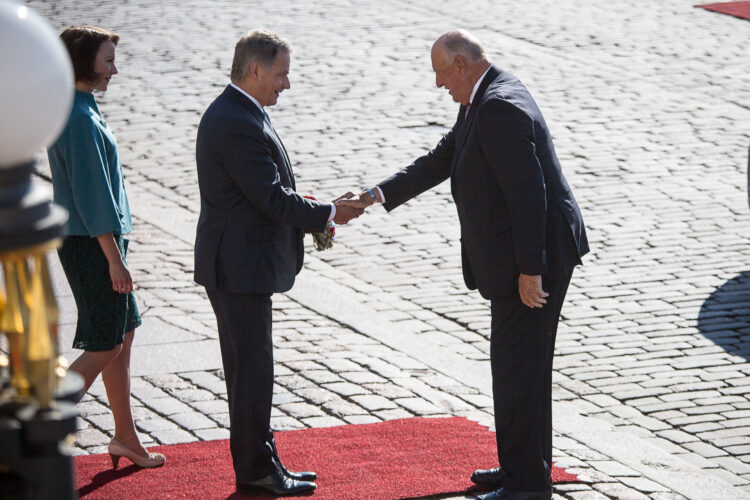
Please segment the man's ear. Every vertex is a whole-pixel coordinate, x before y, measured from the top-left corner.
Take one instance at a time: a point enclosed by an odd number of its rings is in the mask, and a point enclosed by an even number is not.
[[[263,70],[262,66],[257,61],[253,61],[250,65],[248,73],[255,82],[259,82],[263,75]]]
[[[459,73],[464,73],[468,67],[466,59],[462,56],[458,55],[454,57],[454,63]]]

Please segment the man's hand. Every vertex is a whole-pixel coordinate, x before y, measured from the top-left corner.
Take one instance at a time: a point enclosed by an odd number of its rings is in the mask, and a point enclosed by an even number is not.
[[[337,206],[337,210],[339,206],[344,206],[362,209],[363,210],[371,204],[366,204],[361,202],[352,192],[347,192],[347,193],[337,198],[332,202]]]
[[[359,217],[363,213],[365,209],[353,207],[348,205],[344,205],[336,204],[336,213],[333,220],[336,224],[343,225],[348,223],[351,219]]]
[[[550,295],[542,289],[542,280],[541,275],[530,275],[520,274],[518,279],[519,289],[519,293],[522,303],[531,308],[541,308],[547,302],[545,298]]]
[[[352,199],[348,199],[345,203],[352,206],[358,206],[364,208],[366,208],[372,205],[376,202],[382,203],[378,190],[373,188],[371,191],[375,195],[376,199],[374,199],[368,190],[362,191],[356,198]]]
[[[356,199],[352,200],[355,195],[351,192],[347,192],[347,193],[337,198],[333,202],[336,207],[336,212],[333,221],[337,224],[347,224],[351,219],[359,217],[364,211],[365,207],[358,201]]]
[[[374,202],[371,196],[366,192],[364,192],[359,195],[355,197],[352,193],[348,193],[335,201],[337,206],[341,205],[355,207],[364,209],[372,205]]]
[[[342,201],[343,200],[348,200],[354,197],[356,195],[350,191],[332,201],[332,202],[338,206],[338,202]]]

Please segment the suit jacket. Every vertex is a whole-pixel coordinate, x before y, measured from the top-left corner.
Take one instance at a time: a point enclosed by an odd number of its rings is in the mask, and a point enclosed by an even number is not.
[[[195,246],[195,281],[208,288],[240,293],[270,294],[289,290],[302,266],[304,254],[303,241],[304,232],[322,231],[326,226],[331,210],[330,205],[306,199],[296,193],[294,177],[285,148],[262,111],[243,94],[230,85],[208,107],[201,120],[197,133],[196,157],[201,203]]]
[[[462,269],[466,285],[471,289],[477,289],[486,299],[496,299],[517,293],[518,274],[551,275],[565,273],[581,262],[581,257],[588,252],[588,243],[579,207],[563,175],[545,122],[539,109],[528,91],[516,77],[492,65],[481,82],[467,116],[465,107],[461,105],[456,123],[432,151],[379,184],[385,198],[385,208],[389,211],[422,192],[449,178],[461,228]]]

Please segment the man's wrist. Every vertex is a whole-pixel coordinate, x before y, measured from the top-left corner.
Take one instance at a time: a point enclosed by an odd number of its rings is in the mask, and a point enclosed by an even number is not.
[[[335,203],[331,203],[331,211],[329,215],[328,221],[330,222],[331,221],[335,218],[336,212],[336,207]]]
[[[365,191],[371,198],[373,203],[379,202],[377,196],[372,188],[370,188]]]

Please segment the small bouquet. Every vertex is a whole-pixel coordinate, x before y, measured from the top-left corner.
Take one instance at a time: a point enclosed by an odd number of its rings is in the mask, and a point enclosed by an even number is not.
[[[335,239],[335,225],[333,221],[328,221],[326,227],[323,232],[312,232],[313,243],[316,251],[322,251],[331,248]],[[304,198],[316,201],[318,200],[311,196],[304,196]]]

